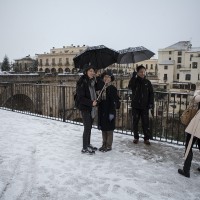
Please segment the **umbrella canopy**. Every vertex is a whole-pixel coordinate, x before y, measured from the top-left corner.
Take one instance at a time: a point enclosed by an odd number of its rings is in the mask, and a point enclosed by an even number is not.
[[[117,59],[119,54],[118,52],[103,45],[99,45],[99,46],[88,47],[88,48],[73,58],[74,64],[76,69],[77,68],[82,69],[85,64],[89,64],[93,65],[95,69],[100,69],[105,68],[112,64],[117,62]]]
[[[121,50],[117,51],[119,52],[119,54],[117,62],[119,64],[135,63],[149,59],[154,55],[156,54],[142,46],[138,46],[140,47],[130,47],[126,49]]]

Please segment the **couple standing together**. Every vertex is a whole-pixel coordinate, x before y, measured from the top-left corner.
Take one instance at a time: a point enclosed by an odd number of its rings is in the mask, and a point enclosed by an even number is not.
[[[98,149],[104,152],[112,149],[113,136],[113,132],[115,128],[116,109],[119,109],[120,105],[119,97],[117,93],[117,88],[110,83],[114,81],[114,77],[110,71],[105,71],[100,77],[96,77],[96,75],[93,66],[87,65],[84,69],[84,74],[82,75],[77,83],[77,95],[79,99],[79,109],[81,112],[84,127],[83,136],[83,146],[82,153],[86,153],[93,154],[97,148],[92,146],[90,142],[92,124],[97,113],[97,103],[98,105],[98,129],[102,131],[102,139],[103,137],[102,147]],[[133,143],[137,144],[139,141],[138,124],[141,117],[143,131],[144,135],[144,142],[146,145],[150,145],[149,138],[150,140],[149,121],[149,109],[153,109],[153,103],[154,99],[153,90],[150,80],[145,79],[145,74],[146,70],[144,66],[141,65],[137,67],[137,76],[133,76],[130,81],[128,86],[132,91],[132,103],[133,126],[134,138]],[[99,103],[97,100],[96,91],[102,91],[98,98],[99,98]]]

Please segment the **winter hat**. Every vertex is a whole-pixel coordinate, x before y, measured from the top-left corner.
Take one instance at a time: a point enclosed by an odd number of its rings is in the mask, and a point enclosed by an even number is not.
[[[87,71],[91,69],[95,69],[94,68],[91,64],[85,64],[83,67],[83,74],[86,75],[87,75]]]
[[[115,79],[114,76],[110,70],[106,70],[108,71],[104,71],[101,76],[102,78],[103,79],[105,75],[107,75],[111,77],[111,81],[112,83]]]

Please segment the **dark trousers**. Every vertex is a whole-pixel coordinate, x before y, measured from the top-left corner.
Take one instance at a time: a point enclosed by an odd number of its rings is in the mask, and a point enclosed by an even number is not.
[[[133,125],[134,138],[137,139],[139,139],[138,126],[138,124],[141,117],[141,119],[143,132],[144,136],[144,140],[148,140],[150,139],[150,135],[149,120],[149,110],[147,109],[140,109],[132,108]]]
[[[183,170],[187,173],[189,173],[190,172],[191,164],[193,158],[193,154],[192,150],[193,146],[197,140],[196,136],[195,138],[194,136],[190,150],[186,159],[184,163]],[[187,149],[187,147],[189,143],[191,136],[191,134],[187,134],[186,137],[186,142],[185,146],[186,148],[184,149]]]
[[[103,145],[102,144],[103,147],[112,148],[113,138],[113,131],[102,131]]]
[[[83,135],[83,148],[86,149],[90,144],[91,132],[93,121],[92,117],[91,116],[91,112],[89,111],[81,111],[81,113],[83,121],[84,128]]]

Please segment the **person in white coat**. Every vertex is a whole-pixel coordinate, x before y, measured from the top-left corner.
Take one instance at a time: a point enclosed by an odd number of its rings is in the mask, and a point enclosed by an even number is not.
[[[189,178],[190,176],[190,169],[193,156],[192,148],[195,143],[197,142],[200,151],[200,83],[197,83],[196,85],[196,89],[194,93],[194,100],[198,107],[198,111],[191,121],[190,122],[185,131],[187,133],[186,137],[185,154],[185,160],[184,164],[183,169],[178,169],[178,173],[184,176]],[[199,173],[200,171],[200,166],[198,169]]]

